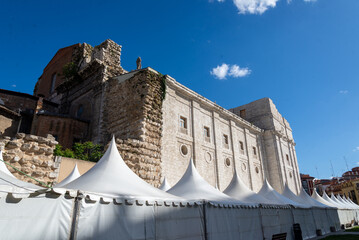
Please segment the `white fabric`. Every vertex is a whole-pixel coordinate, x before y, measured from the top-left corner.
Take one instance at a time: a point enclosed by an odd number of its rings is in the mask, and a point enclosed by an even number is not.
[[[342,205],[339,204],[328,196],[324,190],[322,198],[333,205],[334,206],[339,209],[342,208]]]
[[[8,194],[6,193],[11,193],[16,197],[20,198],[29,196],[29,194],[39,190],[45,190],[45,189],[36,185],[19,180],[1,171],[0,172],[0,195]]]
[[[300,204],[304,207],[307,208],[311,208],[309,207],[313,206],[313,203],[308,201],[307,199],[304,199],[296,195],[290,190],[288,184],[287,186],[287,182],[284,187],[284,189],[282,195],[287,198],[295,202]]]
[[[328,201],[323,198],[317,193],[316,189],[315,188],[312,194],[312,198],[321,203],[328,206],[336,208],[338,207],[337,205],[333,203]],[[324,194],[323,196],[325,196]]]
[[[348,202],[344,201],[344,199],[338,194],[336,198],[337,198],[337,200],[343,204],[347,209],[354,209],[354,207],[350,204]]]
[[[68,183],[69,183],[76,179],[80,177],[81,175],[78,170],[77,164],[75,164],[75,166],[70,174],[64,179],[59,183],[54,186],[54,188],[61,187],[62,187]]]
[[[236,171],[235,172],[231,181],[227,188],[222,192],[229,196],[239,200],[246,203],[267,204],[272,204],[272,202],[267,200],[267,199],[255,193],[248,188],[239,177]]]
[[[207,223],[207,236],[209,240],[226,239],[263,239],[263,235],[261,229],[261,219],[260,212],[259,208],[218,208],[210,205],[206,205],[205,207]]]
[[[119,153],[114,138],[112,138],[110,145],[102,158],[87,172],[75,180],[63,186],[63,188],[72,189],[95,193],[102,193],[111,196],[116,196],[124,198],[148,199],[160,199],[164,200],[169,199],[178,199],[178,198],[154,187],[147,183],[135,174],[125,163]]]
[[[3,154],[1,149],[0,152],[0,171],[1,171],[10,176],[16,178],[8,169],[3,159]]]
[[[299,197],[309,204],[314,207],[325,208],[331,207],[320,202],[309,196],[303,188],[302,187],[299,195]]]
[[[262,229],[264,237],[263,239],[272,239],[272,235],[282,233],[287,233],[287,238],[288,240],[293,239],[292,233],[293,223],[294,225],[292,212],[290,208],[282,209],[284,208],[260,208],[261,214]],[[260,231],[260,229],[257,230]]]
[[[257,193],[261,196],[269,200],[273,204],[291,205],[295,207],[298,207],[304,208],[308,207],[304,205],[296,202],[292,200],[287,198],[280,194],[271,187],[267,180],[265,180],[263,185],[259,192]]]
[[[201,207],[196,207],[150,206],[145,205],[139,206],[135,204],[131,205],[121,204],[115,204],[111,202],[107,204],[103,204],[99,202],[91,203],[83,199],[80,203],[80,212],[76,239],[134,239],[138,240],[153,239],[178,239],[195,240],[204,238],[204,230],[202,220]]]
[[[300,224],[303,239],[306,239],[316,237],[316,231],[317,227],[314,216],[312,210],[313,209],[296,208],[292,208],[293,215],[294,219],[294,223],[296,223]]]
[[[245,203],[239,201],[231,198],[227,195],[221,192],[217,189],[212,186],[202,178],[196,169],[193,163],[192,158],[189,162],[188,168],[180,180],[170,189],[167,192],[174,195],[188,199],[193,200],[207,200],[213,203],[236,204],[241,204],[245,205]]]
[[[159,188],[160,190],[164,191],[168,191],[171,187],[167,181],[165,177],[162,183]]]
[[[12,240],[17,239],[21,240],[26,239],[69,239],[70,228],[71,224],[71,215],[73,199],[67,199],[63,196],[56,196],[46,197],[44,193],[35,197],[24,198],[20,200],[12,198],[10,194],[7,197],[0,199],[0,234],[2,240],[7,239]]]
[[[322,232],[322,234],[326,234],[326,233],[330,232],[330,226],[331,226],[329,217],[328,217],[326,209],[318,208],[312,208],[313,215],[315,220],[316,229],[320,229]]]
[[[338,208],[343,209],[347,209],[347,206],[343,203],[338,200],[334,195],[332,192],[331,195],[330,199],[338,205]]]
[[[346,200],[350,203],[357,209],[359,209],[359,205],[358,205],[351,200],[350,198],[346,198]]]
[[[173,207],[155,206],[156,232],[156,239],[185,239],[187,240],[204,239],[204,227],[202,206],[195,205],[190,207]]]

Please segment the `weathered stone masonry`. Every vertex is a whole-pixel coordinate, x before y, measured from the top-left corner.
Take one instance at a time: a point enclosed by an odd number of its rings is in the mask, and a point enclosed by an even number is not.
[[[104,121],[107,131],[107,140],[110,140],[111,133],[115,135],[119,150],[122,156],[130,168],[143,179],[155,186],[160,185],[161,173],[161,147],[162,125],[162,103],[164,96],[164,77],[152,70],[148,69],[133,72],[108,80],[105,90],[105,98],[103,111]]]
[[[53,153],[55,146],[58,142],[50,135],[46,138],[44,137],[40,137],[28,134],[18,133],[15,138],[11,139],[8,137],[0,137],[0,149],[3,149],[3,160],[25,173],[40,181],[44,182],[46,184],[54,182],[57,178],[60,164],[54,157]],[[17,178],[21,180],[39,185],[39,183],[15,170],[11,167],[7,166],[10,171]]]

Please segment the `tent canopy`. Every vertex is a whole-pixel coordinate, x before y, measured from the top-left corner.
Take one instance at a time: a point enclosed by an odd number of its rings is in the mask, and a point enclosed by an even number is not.
[[[167,181],[165,177],[162,183],[159,187],[160,190],[165,191],[169,190],[171,187]]]
[[[312,198],[319,202],[323,204],[331,207],[338,208],[338,205],[333,203],[332,201],[329,201],[324,198],[326,196],[325,191],[322,198],[319,194],[318,194],[316,189],[315,188],[312,194]]]
[[[96,193],[106,194],[110,197],[146,200],[180,200],[179,198],[167,193],[152,186],[143,180],[132,171],[126,164],[120,155],[118,151],[114,137],[113,137],[107,150],[102,158],[91,169],[81,176],[73,181],[63,186],[63,188],[70,189],[79,190],[96,195]]]
[[[188,167],[186,171],[180,180],[170,189],[166,192],[188,199],[193,200],[207,200],[213,203],[220,203],[240,205],[249,205],[237,200],[236,200],[221,192],[219,190],[212,186],[202,178],[196,169],[193,163],[193,159],[190,159]]]
[[[290,199],[282,195],[275,190],[271,187],[267,180],[265,180],[263,185],[258,194],[267,199],[273,204],[287,205],[291,205],[295,207],[306,208],[308,208],[308,206],[301,204]]]
[[[299,196],[302,199],[308,202],[311,206],[316,207],[323,208],[327,208],[331,206],[329,206],[324,204],[316,200],[308,195],[306,191],[302,188],[301,189]]]
[[[239,177],[236,171],[235,171],[233,175],[233,177],[230,183],[226,189],[222,192],[234,198],[246,203],[267,204],[273,204],[269,201],[263,197],[255,193],[248,188]]]
[[[81,176],[81,175],[78,170],[77,164],[75,164],[75,166],[70,174],[64,179],[59,183],[54,186],[55,188],[62,187],[67,184],[73,181]]]

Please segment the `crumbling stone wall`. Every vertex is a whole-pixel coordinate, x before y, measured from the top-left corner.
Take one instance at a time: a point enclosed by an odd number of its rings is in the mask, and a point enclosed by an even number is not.
[[[115,134],[117,146],[122,156],[128,165],[136,174],[149,183],[157,187],[160,183],[161,175],[161,145],[162,123],[162,101],[164,96],[163,77],[155,71],[149,69],[145,69],[139,71],[125,81],[121,81],[115,78],[108,81],[105,91],[105,96],[103,116],[104,116],[103,128],[106,128],[107,136],[105,136],[104,142],[108,142],[112,134]]]
[[[58,142],[49,134],[47,138],[28,134],[18,133],[15,138],[12,139],[7,136],[0,136],[0,148],[3,149],[3,158],[5,162],[9,163],[16,168],[38,180],[48,184],[57,179],[60,163],[55,161],[53,154],[55,146]],[[21,180],[35,184],[40,185],[38,182],[20,173],[11,167],[7,166],[10,172],[16,177]]]

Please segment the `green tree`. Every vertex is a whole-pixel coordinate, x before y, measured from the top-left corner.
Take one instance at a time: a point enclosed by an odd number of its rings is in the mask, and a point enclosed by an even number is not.
[[[97,162],[103,155],[103,146],[99,145],[100,144],[95,144],[89,141],[88,142],[82,143],[76,143],[74,144],[72,149],[68,149],[62,150],[62,146],[60,145],[56,145],[54,152],[55,157],[56,156],[60,156],[79,159],[88,161]]]

